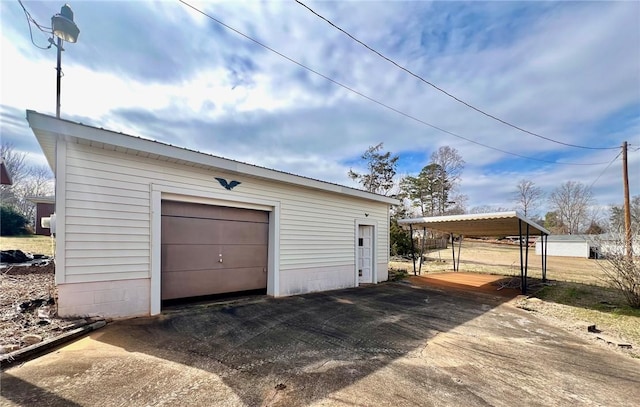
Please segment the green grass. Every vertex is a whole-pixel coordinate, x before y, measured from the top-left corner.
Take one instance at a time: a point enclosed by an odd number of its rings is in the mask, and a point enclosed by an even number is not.
[[[34,254],[42,254],[50,256],[53,256],[55,246],[52,242],[52,238],[50,236],[30,235],[24,236],[0,236],[0,250],[20,250]]]
[[[627,305],[623,296],[620,292],[614,289],[595,285],[589,285],[571,282],[557,282],[552,286],[546,286],[532,296],[542,299],[546,302],[559,304],[561,306],[547,311],[558,318],[581,321],[586,324],[590,325],[594,324],[605,332],[615,333],[636,344],[640,344],[640,309],[631,307]]]
[[[552,286],[547,286],[536,292],[533,296],[544,300],[566,305],[583,308],[615,315],[623,315],[640,318],[640,309],[627,306],[624,296],[617,290],[605,287],[568,282],[557,282]]]
[[[407,271],[403,269],[399,269],[389,268],[388,273],[388,281],[395,282],[400,281],[406,278],[408,275]]]

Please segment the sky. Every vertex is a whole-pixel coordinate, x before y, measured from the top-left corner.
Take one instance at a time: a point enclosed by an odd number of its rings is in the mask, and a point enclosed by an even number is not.
[[[621,144],[629,141],[630,195],[640,195],[640,2],[552,2],[302,1],[319,14],[406,69],[461,100],[511,124],[559,143],[522,132],[477,112],[376,55],[294,1],[186,1],[190,5],[272,49],[265,48],[178,1],[81,1],[69,2],[81,33],[76,44],[65,43],[62,59],[61,117],[66,119],[274,169],[353,187],[359,186],[347,176],[349,169],[365,170],[360,157],[368,147],[384,142],[384,149],[398,155],[398,177],[417,174],[440,146],[455,147],[466,163],[458,191],[468,196],[467,207],[514,208],[513,196],[519,179],[531,179],[547,194],[568,180],[591,186],[598,206],[623,203]],[[24,117],[27,109],[55,116],[56,51],[38,49],[30,40],[29,25],[19,1],[0,0],[1,60],[0,116],[2,141],[11,143],[36,166],[47,163]],[[29,13],[41,26],[47,26],[64,3],[56,1],[22,1]],[[34,43],[46,48],[49,36],[32,25]],[[567,146],[562,143],[605,149],[586,149]]]

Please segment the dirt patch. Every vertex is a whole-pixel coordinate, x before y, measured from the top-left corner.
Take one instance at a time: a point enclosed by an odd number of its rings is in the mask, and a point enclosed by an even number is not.
[[[597,343],[612,350],[640,360],[640,318],[633,315],[625,315],[623,310],[610,309],[605,311],[590,308],[590,306],[580,306],[565,304],[552,300],[543,300],[534,296],[518,298],[514,303],[517,307],[533,313],[547,322],[560,328],[565,329],[589,341]],[[588,329],[589,325],[595,327],[595,332]],[[605,308],[608,304],[600,304]],[[575,304],[575,299],[570,302]],[[624,344],[632,347],[622,346]]]
[[[56,317],[56,294],[54,281],[55,265],[51,262],[41,266],[8,266],[0,271],[0,343],[7,352],[59,335],[69,321]]]

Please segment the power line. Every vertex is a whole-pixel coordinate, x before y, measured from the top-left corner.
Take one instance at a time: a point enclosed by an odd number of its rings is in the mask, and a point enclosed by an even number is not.
[[[45,27],[40,26],[30,14],[27,10],[23,4],[21,0],[18,0],[18,2],[22,8],[24,13],[27,20],[30,36],[31,41],[34,46],[40,49],[46,50],[51,48],[51,42],[47,47],[43,47],[36,44],[33,38],[33,34],[31,25],[32,23],[42,32],[50,34],[52,31],[52,29]],[[48,28],[51,31],[47,31]]]
[[[51,34],[51,33],[53,29],[50,27],[44,27],[39,24],[31,15],[27,10],[23,4],[21,0],[18,0],[18,1],[22,8],[28,20],[32,22],[39,30],[47,34]]]
[[[500,149],[468,138],[434,125],[375,99],[323,74],[295,60],[267,45],[232,27],[183,0],[177,0],[186,6],[228,29],[262,47],[276,54],[284,59],[325,79],[336,85],[341,87],[367,100],[412,120],[434,129],[477,145],[510,155],[529,160],[547,163],[549,164],[582,166],[601,165],[606,164],[606,162],[594,163],[582,163],[560,162],[541,159],[526,156]]]
[[[620,151],[608,164],[604,169],[592,183],[590,184],[589,188],[590,190],[593,186],[601,177],[613,163],[622,153],[622,151]]]
[[[619,147],[595,147],[578,145],[567,143],[553,139],[525,129],[493,115],[459,98],[401,65],[365,43],[320,14],[299,0],[294,0],[299,4],[315,15],[346,35],[353,40],[380,57],[424,83],[462,104],[480,113],[481,114],[517,130],[545,140],[562,145],[576,148],[596,150],[603,150],[616,149]]]

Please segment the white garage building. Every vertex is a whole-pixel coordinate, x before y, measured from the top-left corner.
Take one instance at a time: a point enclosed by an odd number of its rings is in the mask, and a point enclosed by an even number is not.
[[[398,200],[338,185],[268,169],[52,117],[27,110],[27,119],[56,177],[56,283],[58,290],[58,311],[61,316],[88,315],[123,317],[159,314],[164,300],[250,290],[263,290],[272,297],[350,287],[387,280],[389,254],[389,207]]]

